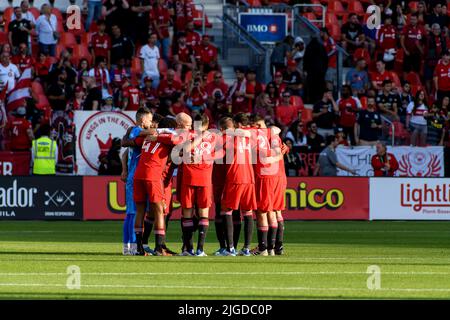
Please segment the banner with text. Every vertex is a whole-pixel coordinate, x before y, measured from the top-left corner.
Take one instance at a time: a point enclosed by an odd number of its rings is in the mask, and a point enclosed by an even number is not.
[[[287,35],[288,28],[287,25],[287,15],[283,13],[260,13],[248,12],[246,13],[240,13],[238,18],[240,26],[241,26],[250,34],[257,40],[262,43],[267,43],[271,44],[282,41]]]
[[[450,179],[428,179],[412,178],[404,179],[398,178],[394,179],[384,178],[370,178],[370,220],[450,220]]]
[[[99,164],[99,157],[108,153],[114,138],[122,138],[129,128],[134,125],[135,111],[115,112],[79,111],[75,111],[74,121],[76,129],[76,138],[77,136],[76,151],[77,175],[97,175]]]
[[[82,177],[64,177],[58,176],[49,178],[47,177],[33,177],[2,177],[0,188],[0,220],[81,220],[83,215]]]
[[[399,146],[397,147],[388,147],[388,152],[393,154],[399,163],[399,168],[396,173],[396,176],[403,177],[444,177],[445,173],[444,156],[444,151],[443,147],[407,147]],[[371,164],[372,156],[376,154],[376,147],[338,147],[336,150],[338,161],[349,168],[356,169],[359,176],[373,176],[373,170]],[[338,170],[338,176],[348,176],[352,174],[342,170]]]
[[[9,176],[14,175],[12,176],[23,175],[29,175],[30,173],[31,152],[18,152],[2,151],[0,154],[0,176]]]

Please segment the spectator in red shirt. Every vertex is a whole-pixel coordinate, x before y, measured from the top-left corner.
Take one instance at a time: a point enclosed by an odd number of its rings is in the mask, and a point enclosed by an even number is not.
[[[199,76],[197,76],[191,81],[190,85],[189,92],[186,105],[192,112],[198,112],[204,109],[205,109],[205,104],[208,96],[203,87],[202,82],[202,78]]]
[[[195,53],[199,68],[204,74],[208,74],[210,71],[218,69],[217,58],[218,60],[218,52],[216,47],[210,43],[210,39],[209,35],[203,35],[201,43],[196,49],[196,53]]]
[[[250,69],[247,71],[246,78],[246,88],[245,97],[247,98],[248,102],[248,110],[253,111],[254,106],[256,98],[256,97],[260,95],[263,91],[262,85],[256,80],[256,72],[254,69]]]
[[[137,111],[142,104],[143,104],[141,91],[136,87],[131,84],[130,80],[126,77],[123,79],[122,94],[121,92],[122,102],[122,110],[133,111]]]
[[[386,71],[386,65],[384,61],[379,59],[376,63],[376,67],[377,71],[376,72],[372,72],[370,73],[370,77],[372,85],[373,88],[378,91],[382,90],[382,85],[385,80],[391,80],[392,82],[392,76],[390,72]]]
[[[393,154],[387,152],[386,145],[382,142],[378,142],[376,145],[376,154],[372,156],[371,162],[375,177],[392,177],[398,169],[399,165],[397,160]]]
[[[175,75],[175,71],[173,69],[169,69],[166,75],[166,79],[162,80],[159,85],[157,90],[159,97],[163,99],[166,98],[171,98],[172,95],[176,92],[181,92],[182,88],[181,83],[178,81],[174,79]]]
[[[295,106],[290,102],[291,94],[288,90],[282,93],[282,100],[279,105],[275,108],[275,115],[277,124],[279,125],[284,133],[290,125],[295,121],[301,119],[301,115],[303,108],[299,106]]]
[[[150,109],[154,112],[156,111],[159,105],[159,102],[157,90],[153,87],[153,79],[150,77],[145,77],[143,81],[144,85],[141,90],[143,94],[143,96],[144,102],[146,107]]]
[[[432,25],[431,32],[427,38],[425,50],[425,60],[424,77],[426,81],[427,92],[432,92],[432,80],[434,76],[434,70],[435,70],[439,60],[443,54],[447,49],[447,44],[445,36],[441,32],[441,27],[436,23]]]
[[[324,46],[328,57],[328,68],[326,73],[325,80],[332,83],[334,87],[337,83],[337,56],[336,43],[332,37],[331,38],[327,28],[322,28],[320,34]]]
[[[244,70],[240,67],[235,68],[236,79],[230,88],[227,95],[227,104],[231,106],[231,110],[229,107],[229,111],[235,114],[240,112],[249,113],[248,106],[248,102],[245,96],[246,90],[246,82]]]
[[[446,50],[443,55],[441,60],[437,64],[434,73],[434,84],[436,91],[436,99],[441,102],[444,97],[450,97],[450,51]]]
[[[105,32],[106,28],[106,24],[104,20],[97,21],[98,31],[92,35],[90,43],[90,51],[95,61],[97,61],[97,57],[101,57],[105,58],[108,66],[110,66],[111,62],[110,60],[111,40],[110,36]]]
[[[200,34],[194,30],[194,23],[191,21],[186,24],[185,34],[186,32],[186,40],[187,46],[191,48],[193,51],[199,44],[200,46],[201,38]]]
[[[403,70],[406,72],[414,71],[418,73],[420,72],[421,63],[422,57],[424,53],[424,48],[423,44],[426,36],[426,32],[424,28],[418,25],[418,18],[417,14],[412,14],[410,20],[410,24],[406,25],[403,29],[402,34],[400,40],[401,45],[404,51],[404,57]]]
[[[356,116],[358,112],[361,108],[361,104],[358,98],[352,96],[352,90],[349,85],[345,85],[342,87],[341,98],[337,100],[338,107],[340,112],[339,125],[343,128],[343,132],[349,137],[352,145],[356,145],[356,142],[354,134],[354,127],[356,120]]]
[[[173,6],[174,6],[175,16],[175,22],[174,27],[176,30],[176,32],[180,32],[185,31],[187,23],[193,21],[193,14],[192,10],[193,2],[192,0],[175,0]]]
[[[6,131],[10,138],[10,151],[29,151],[31,147],[31,143],[34,138],[32,127],[31,123],[26,119],[26,113],[27,113],[25,100],[24,100],[24,105],[17,108],[15,113],[16,115],[12,117],[7,124]]]
[[[386,52],[389,52],[397,48],[397,32],[396,28],[392,24],[392,15],[386,15],[383,25],[377,30],[376,35],[377,54],[376,55],[377,59],[381,60]],[[391,71],[394,67],[394,60],[391,61],[386,64],[386,68]]]
[[[48,78],[49,72],[51,66],[51,62],[49,58],[43,53],[39,53],[38,60],[34,63],[35,74],[38,79],[45,84],[48,82]]]
[[[180,33],[178,37],[177,43],[173,47],[173,61],[174,69],[180,74],[182,79],[184,79],[187,72],[196,69],[196,64],[194,52],[186,43],[186,36],[184,33]]]
[[[13,56],[11,60],[11,62],[17,66],[21,74],[26,68],[33,68],[34,66],[34,59],[30,56],[32,55],[28,55],[28,47],[26,43],[20,43],[19,47],[18,48],[18,54]]]
[[[170,39],[169,28],[171,20],[170,14],[169,10],[165,6],[165,0],[157,0],[155,6],[150,12],[150,21],[153,21],[152,26],[154,32],[158,35],[158,39],[159,45],[162,49],[162,58],[168,63],[169,52],[170,44]]]

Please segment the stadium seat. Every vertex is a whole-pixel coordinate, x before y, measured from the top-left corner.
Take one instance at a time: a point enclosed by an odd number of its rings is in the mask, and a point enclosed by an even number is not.
[[[346,11],[343,6],[341,2],[339,1],[334,0],[330,0],[330,1],[328,4],[327,12],[329,12],[333,13],[338,16],[341,16],[346,13]]]
[[[341,39],[341,30],[340,26],[335,24],[330,24],[332,25],[327,25],[327,28],[330,34],[333,39],[337,40]]]
[[[349,1],[348,3],[348,7],[347,11],[353,13],[355,13],[362,16],[363,15],[365,14],[365,11],[362,5],[359,1]]]
[[[395,87],[399,88],[400,89],[402,87],[400,79],[396,72],[390,72],[391,77]]]
[[[32,92],[36,94],[36,95],[45,94],[44,91],[44,90],[40,82],[36,81],[33,81],[31,85]]]
[[[407,81],[412,85],[418,86],[422,86],[422,84],[421,82],[420,77],[417,73],[413,72],[409,72],[406,76],[406,81]]]
[[[0,43],[7,43],[8,41],[8,33],[6,32],[1,32],[0,30]]]
[[[261,0],[247,0],[247,2],[250,6],[255,7],[261,7],[262,5],[260,1]]]
[[[363,48],[360,48],[356,49],[353,55],[354,61],[356,61],[360,58],[364,58],[365,62],[366,60],[367,65],[370,65],[372,60],[370,54],[370,53],[367,49]]]
[[[188,71],[185,76],[185,81],[184,81],[186,84],[190,82],[192,78],[192,71]]]
[[[291,103],[295,106],[299,106],[304,108],[304,104],[302,98],[298,96],[295,96],[295,95],[291,97]]]
[[[55,15],[58,21],[59,24],[59,22],[63,23],[64,21],[62,14],[60,10],[56,8],[52,8],[51,13]]]
[[[56,45],[56,57],[60,57],[61,53],[65,50],[66,50],[66,48],[62,43],[61,45],[60,43]]]
[[[163,59],[159,59],[158,64],[161,75],[162,73],[165,76],[167,72],[168,68],[167,64],[166,63]]]
[[[74,47],[78,44],[77,43],[76,39],[73,33],[67,32],[62,32],[61,35],[60,43],[66,47],[69,48]]]
[[[6,8],[5,9],[3,15],[4,20],[6,21],[6,20],[10,21],[11,19],[11,17],[14,12],[14,8],[11,6]]]
[[[208,83],[214,80],[214,77],[215,71],[210,71],[207,76],[207,83]]]
[[[321,8],[319,7],[313,7],[312,9],[314,14],[321,16],[323,13]],[[312,0],[311,3],[312,4],[323,4],[318,0]]]
[[[417,12],[418,8],[419,1],[411,1],[413,2],[409,2],[408,6],[411,12]]]
[[[305,109],[302,110],[302,116],[301,118],[303,123],[306,124],[311,121],[313,120],[312,113],[312,111],[314,110],[305,108]]]
[[[40,12],[37,8],[33,7],[30,7],[29,10],[33,15],[35,19],[38,19],[39,15],[40,17]]]
[[[366,96],[362,96],[360,99],[362,110],[366,110],[367,108],[367,102],[368,98]]]
[[[133,57],[132,60],[131,68],[131,72],[134,73],[138,74],[142,73],[141,66],[141,59],[137,57]]]
[[[325,20],[326,25],[330,24],[334,24],[338,25],[339,23],[339,22],[335,14],[327,11],[326,16],[326,20],[325,18],[326,22]]]
[[[36,104],[36,108],[41,109],[39,110],[44,110],[48,105],[49,107],[49,102],[45,94],[39,94],[38,96],[38,100]]]
[[[316,14],[312,12],[306,12],[308,13],[304,13],[303,16],[304,17],[310,21],[315,20],[317,20]]]

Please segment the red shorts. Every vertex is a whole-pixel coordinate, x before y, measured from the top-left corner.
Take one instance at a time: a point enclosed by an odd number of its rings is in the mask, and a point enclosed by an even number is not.
[[[255,192],[255,184],[237,184],[226,182],[222,198],[221,205],[223,210],[227,209],[249,211],[258,209],[257,208]]]
[[[266,178],[256,178],[255,189],[257,204],[257,209],[262,212],[274,211],[274,203],[277,195],[274,191],[277,183],[280,177],[268,177]]]
[[[168,214],[170,211],[172,200],[172,184],[170,183],[168,187],[164,188],[164,199],[165,205],[164,210],[164,214]]]
[[[202,209],[211,207],[212,201],[212,189],[211,185],[207,186],[200,186],[182,185],[181,190],[181,200],[180,200],[182,208],[192,208],[195,206]]]
[[[157,203],[163,201],[164,195],[163,185],[162,181],[151,181],[145,180],[135,179],[133,184],[134,192],[134,202],[139,203],[146,202],[148,198],[150,203]]]
[[[283,177],[279,177],[275,179],[274,183],[275,183],[273,191],[274,195],[273,210],[278,211],[286,210],[285,209],[285,193],[287,186],[287,179]]]

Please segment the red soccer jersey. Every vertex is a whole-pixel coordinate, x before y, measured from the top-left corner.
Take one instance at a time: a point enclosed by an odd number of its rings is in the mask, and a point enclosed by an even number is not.
[[[178,45],[175,55],[178,55],[178,60],[181,62],[186,63],[190,63],[192,62],[191,58],[193,54],[192,49],[190,49],[187,45],[183,47],[179,46]]]
[[[278,176],[279,162],[269,163],[268,158],[276,155],[276,151],[274,147],[271,143],[272,138],[270,129],[258,129],[256,132],[256,149],[257,155],[256,162],[254,166],[255,176],[260,179],[274,177]]]
[[[193,89],[189,95],[190,100],[191,99],[193,107],[194,106],[202,106],[205,102],[207,98],[207,96],[206,92],[197,88],[193,88]]]
[[[388,71],[384,71],[382,74],[378,72],[374,72],[370,73],[370,77],[372,82],[374,82],[377,87],[377,88],[381,88],[382,84],[384,80],[393,80],[391,75]]]
[[[140,102],[142,95],[139,89],[132,86],[128,86],[128,87],[123,89],[122,93],[122,97],[128,99],[128,104],[126,110],[134,111],[139,109],[140,105]]]
[[[421,26],[412,27],[411,25],[406,25],[408,26],[405,26],[402,32],[403,36],[405,36],[405,46],[407,50],[411,53],[419,53],[419,49],[417,47],[417,43],[423,42],[424,38],[426,37],[426,33],[425,29]]]
[[[396,38],[397,31],[395,27],[391,25],[382,25],[376,34],[377,46],[382,49],[385,50],[389,49],[396,48],[397,41]]]
[[[250,137],[242,136],[227,136],[225,145],[226,157],[225,155],[227,171],[226,182],[233,184],[245,184],[254,183],[254,172],[251,160],[251,152]],[[250,133],[249,130],[243,129],[239,130]]]
[[[168,9],[157,6],[150,11],[150,21],[154,21],[157,25],[167,24],[168,25],[170,22],[170,14]],[[167,38],[170,36],[168,26],[163,27],[158,27],[160,33],[158,35],[159,38]]]
[[[51,62],[48,58],[42,63],[38,61],[34,64],[36,76],[45,76],[49,74],[49,71],[51,66]]]
[[[359,111],[358,102],[354,97],[350,97],[346,99],[342,99],[344,98],[338,100],[338,105],[340,113],[340,119],[339,119],[341,127],[353,127],[356,121],[356,113]]]
[[[200,43],[201,39],[200,35],[197,32],[193,31],[192,32],[188,31],[187,33],[186,31],[186,44],[192,49],[196,48]]]
[[[107,34],[100,35],[99,33],[96,33],[92,35],[91,42],[91,47],[93,50],[96,57],[101,56],[106,58],[108,55],[109,50],[111,50],[111,39],[109,35]]]
[[[11,139],[11,149],[16,150],[29,150],[31,147],[31,142],[28,136],[27,130],[32,128],[31,123],[27,119],[23,118],[13,118],[8,124],[8,129]]]
[[[219,92],[223,98],[225,98],[228,91],[228,86],[225,82],[221,82],[218,86],[215,82],[210,82],[206,85],[205,89],[206,93],[207,93],[208,97],[215,97],[216,92]]]
[[[156,141],[143,141],[141,155],[135,172],[134,179],[138,180],[155,181],[162,181],[163,173],[167,163],[168,157],[171,151],[173,144],[171,135],[159,135]],[[135,142],[139,144],[145,139],[138,137]]]
[[[192,8],[193,5],[192,0],[176,0],[174,3],[176,20],[175,23],[178,31],[184,31],[187,23],[193,21],[193,17]]]
[[[169,97],[174,94],[173,93],[177,91],[180,92],[181,90],[181,85],[179,81],[173,80],[170,83],[166,80],[162,80],[159,85],[158,88],[158,95],[162,97]]]
[[[210,186],[212,183],[212,178],[213,164],[214,162],[213,157],[215,153],[215,147],[217,140],[215,135],[209,132],[205,131],[202,137],[202,142],[193,149],[192,154],[195,157],[199,157],[197,161],[200,163],[184,164],[183,168],[182,185],[201,186]]]
[[[34,64],[34,59],[30,56],[14,55],[11,60],[13,64],[14,64],[18,67],[20,72],[22,73],[26,68],[29,68],[33,66]]]
[[[217,60],[217,48],[210,44],[206,46],[200,45],[195,49],[196,54],[195,54],[197,59],[202,63],[204,64],[208,64],[215,60]]]
[[[450,91],[450,62],[446,65],[440,60],[435,69],[434,76],[438,77],[438,87],[437,89],[441,91]]]

